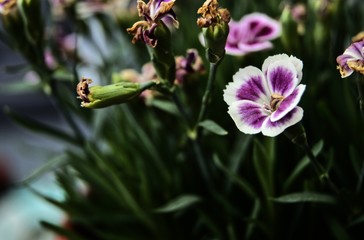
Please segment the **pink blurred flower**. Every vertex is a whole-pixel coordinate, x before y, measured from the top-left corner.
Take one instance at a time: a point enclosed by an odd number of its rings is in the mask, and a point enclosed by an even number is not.
[[[279,22],[262,13],[251,13],[253,14],[246,15],[239,21],[231,20],[229,24],[230,30],[227,41],[225,49],[227,54],[232,55],[244,55],[253,52],[260,51],[272,48],[273,46],[270,41],[280,36],[281,32],[281,26]]]

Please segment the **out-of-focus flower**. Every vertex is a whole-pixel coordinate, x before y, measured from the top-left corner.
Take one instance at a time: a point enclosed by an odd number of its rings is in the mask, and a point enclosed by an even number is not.
[[[229,83],[224,91],[224,100],[229,106],[228,112],[234,121],[239,130],[247,134],[255,134],[260,132],[264,135],[273,137],[281,133],[287,128],[299,122],[303,116],[303,109],[297,105],[305,89],[305,85],[301,84],[303,63],[295,57],[284,54],[279,54],[267,58],[264,62],[261,70],[253,66],[249,66],[239,70],[233,77],[233,82]]]
[[[197,13],[202,15],[197,20],[197,25],[202,28],[203,40],[203,44],[207,50],[207,55],[209,62],[215,63],[219,61],[225,54],[225,46],[229,31],[230,12],[224,8],[220,8],[217,0],[206,0],[202,6],[198,9]]]
[[[270,41],[280,36],[281,32],[281,26],[279,22],[262,13],[253,13],[243,17],[240,21],[233,21],[233,20],[229,23],[230,29],[226,44],[226,53],[232,55],[244,55],[253,52],[260,51],[272,48],[273,46]]]
[[[128,19],[137,16],[136,5],[136,0],[109,0],[105,1],[95,0],[87,0],[89,1],[77,2],[76,5],[76,10],[78,17],[82,18],[86,18],[99,13],[103,13],[108,15],[118,20]]]
[[[137,5],[138,12],[139,16],[144,18],[144,20],[136,22],[132,27],[127,29],[128,33],[134,35],[132,42],[141,41],[153,47],[157,46],[158,39],[156,36],[155,32],[158,26],[164,26],[168,21],[172,21],[175,27],[178,28],[178,22],[175,14],[172,8],[174,6],[175,0],[151,0],[146,4],[143,0],[138,0]]]
[[[188,49],[186,55],[187,56],[177,56],[176,59],[176,77],[175,84],[183,84],[183,83],[188,76],[195,73],[203,73],[205,70],[203,63],[203,62],[196,49]]]
[[[76,90],[79,98],[82,100],[81,105],[82,107],[91,108],[101,108],[110,106],[115,104],[119,104],[127,102],[133,99],[137,96],[143,91],[157,84],[153,81],[142,83],[136,83],[124,81],[104,86],[96,86],[88,87],[92,80],[87,78],[82,78],[77,86]]]
[[[336,60],[338,64],[337,69],[339,69],[342,78],[345,78],[349,76],[355,71],[364,74],[364,38],[362,38],[362,39],[352,43],[344,52],[344,53],[336,58]]]
[[[151,62],[147,62],[149,63],[144,64],[142,68],[140,73],[133,69],[126,69],[122,70],[119,74],[115,75],[114,78],[113,82],[130,81],[130,82],[141,83],[141,84],[149,81],[153,81],[158,82],[158,78],[157,73]],[[149,102],[159,93],[157,91],[150,89],[145,89],[140,95],[141,99],[142,97],[144,101],[148,106]]]
[[[11,10],[12,9],[16,6],[17,2],[16,0],[0,0],[0,14],[7,15]]]

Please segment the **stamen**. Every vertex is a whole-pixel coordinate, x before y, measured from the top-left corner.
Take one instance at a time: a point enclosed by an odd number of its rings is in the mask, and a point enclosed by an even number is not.
[[[276,110],[279,106],[283,100],[284,98],[285,97],[278,94],[274,93],[271,96],[270,104],[270,108],[272,112],[276,111]]]

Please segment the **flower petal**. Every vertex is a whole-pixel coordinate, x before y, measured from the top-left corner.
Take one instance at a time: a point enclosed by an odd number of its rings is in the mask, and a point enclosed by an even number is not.
[[[251,101],[247,100],[243,100],[232,103],[229,107],[228,112],[234,121],[238,129],[242,132],[247,134],[251,134],[260,133],[262,125],[268,118],[268,114],[261,105]]]
[[[263,63],[262,68],[263,73],[266,74],[269,66],[274,62],[283,60],[288,61],[289,61],[295,66],[297,73],[298,82],[300,82],[302,78],[302,74],[303,64],[301,60],[293,56],[289,56],[286,54],[276,54],[278,55],[271,56],[266,59]]]
[[[245,54],[253,52],[261,51],[265,50],[270,49],[274,46],[273,45],[272,43],[268,41],[263,41],[265,42],[260,42],[248,43],[240,42],[238,45],[239,50]]]
[[[267,84],[266,80],[262,72],[256,67],[249,66],[239,70],[233,77],[233,82],[229,83],[224,91],[224,98],[225,102],[229,105],[236,101],[243,100],[250,100],[262,104],[270,102],[270,93]]]
[[[262,13],[253,13],[243,17],[241,21],[242,22],[246,25],[247,25],[250,33],[250,38],[254,38],[256,42],[257,41],[267,41],[275,38],[279,36],[281,32],[281,26],[279,22]]]
[[[339,71],[340,69],[341,77],[345,78],[351,75],[354,71],[349,65],[348,67],[348,62],[360,61],[364,61],[364,40],[362,41],[356,42],[352,44],[345,50],[343,54],[337,57],[336,60],[339,65],[338,66]]]
[[[278,108],[275,112],[272,113],[270,118],[272,122],[275,122],[281,119],[295,107],[296,107],[301,98],[302,95],[305,90],[306,86],[302,84],[300,84],[292,93],[292,94],[286,97],[280,104]]]
[[[276,93],[285,97],[291,94],[298,84],[297,71],[295,67],[288,58],[284,60],[276,61],[271,63],[268,67],[267,73],[266,73],[268,85],[272,93]]]
[[[261,129],[262,129],[262,133],[263,135],[273,137],[278,135],[284,131],[287,128],[297,123],[302,119],[303,115],[303,110],[302,108],[297,106],[291,111],[278,121],[272,122],[270,118],[267,118],[264,122]]]

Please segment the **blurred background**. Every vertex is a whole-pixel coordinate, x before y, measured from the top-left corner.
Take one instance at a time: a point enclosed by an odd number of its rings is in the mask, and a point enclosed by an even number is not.
[[[265,13],[282,24],[282,35],[273,42],[274,48],[239,56],[226,55],[219,68],[210,116],[230,133],[226,138],[206,134],[202,141],[218,194],[210,194],[202,183],[201,174],[185,137],[184,127],[172,112],[166,98],[148,107],[141,99],[130,103],[130,108],[117,106],[95,111],[80,109],[80,101],[76,97],[75,86],[82,76],[94,79],[94,84],[110,84],[113,75],[129,67],[141,73],[142,66],[150,60],[144,44],[130,44],[131,36],[125,32],[138,18],[134,0],[50,0],[31,3],[41,3],[41,13],[35,16],[30,12],[35,33],[41,32],[43,37],[29,51],[26,36],[17,28],[10,32],[3,17],[0,39],[0,160],[0,240],[42,240],[55,239],[55,234],[41,226],[40,221],[63,225],[70,216],[34,193],[32,189],[77,210],[74,218],[92,229],[98,229],[99,222],[87,222],[89,214],[102,221],[101,225],[115,234],[126,234],[126,239],[159,239],[135,216],[119,193],[114,196],[85,176],[95,192],[79,201],[62,181],[73,175],[59,171],[58,158],[65,155],[75,162],[76,170],[93,170],[113,188],[116,181],[104,169],[95,167],[99,163],[86,147],[98,149],[101,159],[110,164],[147,216],[151,215],[167,239],[227,239],[232,240],[243,239],[361,239],[364,233],[361,229],[364,221],[363,190],[357,187],[364,174],[363,123],[358,106],[358,94],[354,78],[341,79],[334,60],[350,45],[353,36],[364,29],[364,0],[312,0],[292,1],[270,0],[220,0],[220,5],[229,9],[233,20],[239,21],[244,15],[254,12]],[[273,170],[268,183],[274,190],[274,197],[304,190],[328,193],[313,173],[305,168],[305,154],[282,136],[272,139],[257,135],[253,137],[240,133],[226,113],[226,106],[222,98],[222,90],[239,68],[251,65],[259,68],[267,56],[283,52],[297,56],[304,62],[304,82],[308,87],[300,104],[305,110],[303,122],[307,130],[310,142],[343,190],[341,195],[346,195],[354,201],[333,206],[306,202],[295,205],[272,204],[264,192],[264,175],[266,170]],[[198,15],[196,11],[203,4],[203,0],[177,0],[174,8],[180,23],[179,29],[172,32],[175,55],[184,55],[187,48],[195,48],[204,59],[205,51],[198,38],[200,30],[195,24]],[[155,215],[149,212],[174,197],[186,193],[193,193],[206,201],[192,210],[188,208],[168,215]],[[198,109],[208,74],[202,74],[182,88],[185,103],[191,112]],[[80,131],[83,138],[78,142],[50,131],[44,131],[29,122],[30,118],[74,137]],[[165,171],[158,175],[154,164],[143,160],[153,158],[153,152],[160,157]],[[229,170],[227,175],[214,163],[211,156],[215,153],[220,156],[222,164]],[[102,222],[114,216],[124,228],[111,224],[105,227]],[[247,182],[258,195],[253,201],[243,186]],[[150,137],[154,151],[139,145],[146,136]],[[257,152],[273,166],[255,164]],[[271,218],[268,209],[273,206],[279,214]],[[295,169],[301,169],[294,180],[287,184]],[[270,236],[270,227],[276,227],[277,238]],[[85,160],[90,169],[76,164]],[[162,176],[172,174],[169,183]],[[166,129],[176,130],[165,137]],[[105,194],[107,200],[96,197]],[[44,17],[40,24],[38,15]],[[143,126],[141,134],[138,123]],[[95,210],[90,214],[89,207]],[[139,183],[148,183],[140,187]],[[126,213],[121,216],[115,213]]]

